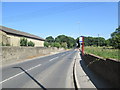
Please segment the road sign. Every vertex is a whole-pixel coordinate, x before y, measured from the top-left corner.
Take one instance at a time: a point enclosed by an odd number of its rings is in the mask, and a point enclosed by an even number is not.
[[[79,42],[83,42],[82,37],[79,37]]]
[[[82,50],[82,55],[84,55],[84,37],[83,36],[79,37],[80,46]],[[82,46],[82,47],[81,47]]]

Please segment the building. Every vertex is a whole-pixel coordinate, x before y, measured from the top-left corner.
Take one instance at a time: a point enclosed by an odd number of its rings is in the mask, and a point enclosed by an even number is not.
[[[0,45],[5,45],[16,46],[20,46],[20,39],[24,37],[25,38],[29,41],[31,41],[35,43],[35,47],[44,47],[44,41],[46,41],[42,38],[35,35],[30,34],[25,32],[22,32],[17,30],[2,26],[0,26]]]

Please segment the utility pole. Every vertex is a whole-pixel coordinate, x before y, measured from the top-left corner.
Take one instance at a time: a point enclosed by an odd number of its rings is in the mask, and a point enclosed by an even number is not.
[[[77,22],[78,26],[78,32],[80,35],[80,22],[79,21]]]
[[[98,47],[99,45],[99,33],[98,35]]]
[[[77,24],[78,26],[77,27],[79,29],[77,30],[77,34],[79,34],[80,35],[80,21],[77,22]],[[79,48],[81,48],[81,45],[80,45],[81,43],[79,42]],[[80,39],[80,38],[79,38]],[[80,40],[79,40],[80,41]]]

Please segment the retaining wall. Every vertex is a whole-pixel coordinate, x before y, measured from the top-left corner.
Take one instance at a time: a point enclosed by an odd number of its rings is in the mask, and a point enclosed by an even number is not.
[[[88,68],[90,68],[93,72],[97,74],[108,81],[110,83],[112,83],[110,84],[114,86],[112,87],[119,88],[120,88],[120,61],[119,61],[112,59],[104,59],[98,56],[96,56],[92,54],[84,54],[84,56],[82,56],[82,58],[86,63]]]
[[[30,58],[37,56],[41,56],[53,53],[64,51],[64,49],[51,48],[39,47],[17,47],[5,46],[0,48],[2,48],[1,56],[2,54],[1,58],[2,56],[2,63],[4,64],[8,63],[17,62],[19,60]]]

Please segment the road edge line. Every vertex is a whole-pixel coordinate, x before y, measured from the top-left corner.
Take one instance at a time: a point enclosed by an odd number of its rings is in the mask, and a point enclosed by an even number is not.
[[[80,88],[80,85],[78,81],[76,68],[76,61],[75,63],[75,69],[74,67],[75,71],[75,77],[76,83],[78,88]],[[77,62],[77,59],[76,60]]]
[[[76,69],[76,60],[77,60],[75,55],[74,61],[75,59],[73,67],[73,78],[75,89],[76,90],[80,89],[80,86],[77,78]],[[78,54],[78,53],[77,52],[77,54]]]
[[[23,71],[19,73],[14,75],[15,76],[12,76],[0,82],[0,84],[1,84],[9,80],[13,79],[13,78],[18,76],[24,73]],[[38,64],[38,65],[30,68],[24,71],[29,71],[42,65],[43,64]]]
[[[75,60],[73,66],[73,79],[75,90],[78,90],[78,88],[75,76],[75,66],[76,58],[76,54],[74,60]]]

